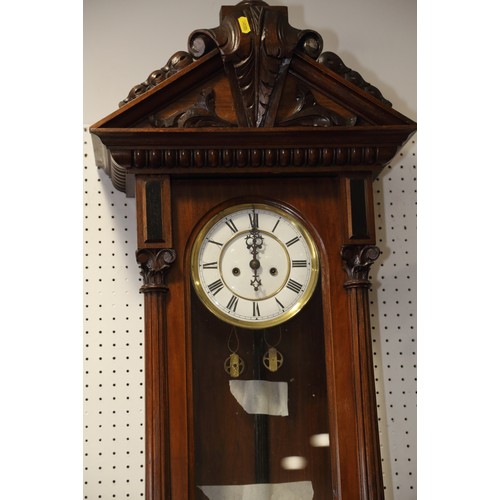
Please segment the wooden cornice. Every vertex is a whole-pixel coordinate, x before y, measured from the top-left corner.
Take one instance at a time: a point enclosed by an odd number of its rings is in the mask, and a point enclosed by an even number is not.
[[[209,175],[283,173],[306,173],[311,174],[338,173],[351,170],[372,170],[374,177],[390,161],[415,130],[413,125],[395,125],[381,127],[291,128],[167,129],[105,129],[93,130],[94,135],[100,139],[94,141],[97,162],[111,177],[116,188],[126,192],[126,175],[138,172],[188,176]]]

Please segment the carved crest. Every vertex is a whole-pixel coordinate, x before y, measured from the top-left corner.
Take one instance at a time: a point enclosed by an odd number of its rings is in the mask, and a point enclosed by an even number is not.
[[[287,7],[271,7],[261,0],[242,1],[234,7],[222,7],[221,12],[221,23],[219,27],[194,31],[189,38],[190,53],[197,59],[215,47],[220,50],[226,72],[229,76],[234,100],[237,102],[238,121],[240,126],[259,127],[273,125],[281,92],[293,52],[299,50],[316,59],[321,52],[323,43],[320,35],[313,30],[298,30],[288,24]]]

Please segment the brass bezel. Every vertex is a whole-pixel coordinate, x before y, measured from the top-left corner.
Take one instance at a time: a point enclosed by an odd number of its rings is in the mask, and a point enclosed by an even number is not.
[[[316,287],[319,276],[319,254],[317,246],[313,238],[298,214],[289,207],[285,208],[282,204],[278,205],[268,200],[264,202],[259,201],[254,203],[245,202],[232,205],[216,213],[204,225],[195,238],[191,254],[191,278],[194,289],[198,297],[206,308],[219,319],[225,322],[238,327],[257,330],[276,326],[289,320],[301,310],[310,299]],[[201,284],[199,270],[199,254],[203,241],[215,224],[230,214],[254,208],[271,211],[286,219],[302,235],[311,254],[311,277],[304,292],[298,301],[291,308],[279,315],[268,320],[256,322],[235,318],[219,307],[210,300]]]

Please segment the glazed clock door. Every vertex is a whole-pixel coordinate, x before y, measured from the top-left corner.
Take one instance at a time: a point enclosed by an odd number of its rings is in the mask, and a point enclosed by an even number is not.
[[[242,203],[231,201],[213,208],[195,229],[191,254],[191,328],[195,499],[245,498],[264,500],[273,498],[294,499],[330,498],[333,490],[329,446],[330,437],[323,328],[322,290],[320,275],[321,262],[316,241],[302,216],[282,202],[253,200]]]

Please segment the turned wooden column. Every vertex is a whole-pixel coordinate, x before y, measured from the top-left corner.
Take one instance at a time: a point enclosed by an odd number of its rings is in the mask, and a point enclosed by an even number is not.
[[[368,294],[371,284],[368,278],[370,267],[380,254],[378,247],[369,245],[348,245],[343,247],[341,252],[344,269],[347,274],[348,278],[344,285],[348,295],[350,323],[354,357],[353,361],[355,397],[357,410],[357,440],[360,477],[360,500],[384,500],[384,494],[380,450],[375,386],[369,308],[369,299]]]
[[[167,329],[166,306],[168,289],[167,282],[168,272],[176,257],[175,251],[171,249],[139,249],[136,254],[144,281],[140,291],[144,294],[145,329],[144,333],[145,369],[145,433],[146,437],[145,448],[146,458],[145,462],[146,470],[146,500],[167,500],[171,498],[169,423]]]

